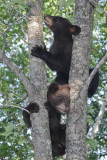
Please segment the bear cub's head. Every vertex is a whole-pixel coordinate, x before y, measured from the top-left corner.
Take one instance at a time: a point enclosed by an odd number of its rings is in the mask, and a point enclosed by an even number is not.
[[[65,84],[66,85],[60,85],[55,82],[53,83],[49,86],[49,87],[47,95],[47,98],[48,100],[51,104],[58,112],[63,114],[69,112],[70,108],[70,89],[69,85]]]
[[[70,21],[65,18],[59,17],[60,16],[55,16],[45,15],[44,17],[45,23],[52,31],[54,34],[61,34],[59,33],[64,34],[64,33],[68,35],[70,34],[71,35],[78,35],[81,31],[80,27],[75,25],[72,25]]]

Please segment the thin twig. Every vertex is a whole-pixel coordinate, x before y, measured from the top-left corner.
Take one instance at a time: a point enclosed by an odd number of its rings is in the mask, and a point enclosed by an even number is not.
[[[107,16],[107,12],[105,11],[104,10],[100,4],[96,2],[94,1],[96,0],[89,0],[90,4],[91,3],[95,8],[96,6],[97,5],[103,13]]]
[[[104,99],[103,104],[100,110],[98,115],[97,120],[92,130],[89,134],[89,137],[92,139],[94,139],[95,135],[98,133],[100,124],[101,124],[103,116],[105,111],[105,106],[106,108],[107,100],[106,102]]]
[[[107,106],[107,91],[105,94],[105,100],[104,98],[103,103],[99,112],[96,123],[95,122],[94,126],[91,131],[90,130],[87,136],[91,139],[94,139],[95,135],[98,133],[100,125],[102,121],[104,115],[106,104]],[[87,154],[90,146],[88,143],[87,148]]]
[[[10,104],[12,105],[3,104],[5,105],[1,104],[0,107],[0,108],[7,107],[18,108],[24,110],[30,114],[30,112],[26,109],[22,107],[14,105]]]
[[[88,87],[91,82],[94,76],[104,63],[107,59],[107,55],[105,55],[100,61],[91,73],[86,82],[88,85]]]
[[[81,90],[80,94],[83,95],[83,92],[88,89],[89,85],[91,82],[94,76],[104,63],[107,59],[107,55],[105,55],[100,61],[97,65],[93,70],[85,83],[82,90]]]
[[[33,87],[30,82],[27,78],[23,73],[14,62],[12,62],[5,54],[4,56],[1,50],[0,53],[0,60],[4,62],[17,76],[21,81],[23,84],[30,98],[31,97],[32,98],[34,96],[35,92],[33,88]]]

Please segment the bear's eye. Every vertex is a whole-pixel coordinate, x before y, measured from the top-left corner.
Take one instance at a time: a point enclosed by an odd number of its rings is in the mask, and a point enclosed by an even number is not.
[[[58,17],[54,17],[53,20],[56,21],[58,20]]]

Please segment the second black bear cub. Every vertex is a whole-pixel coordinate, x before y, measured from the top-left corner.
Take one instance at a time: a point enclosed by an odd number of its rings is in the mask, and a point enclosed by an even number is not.
[[[54,41],[51,47],[50,48],[49,52],[44,48],[41,46],[36,46],[31,50],[31,54],[34,56],[39,58],[45,61],[45,62],[49,67],[52,70],[57,72],[57,75],[55,81],[59,84],[68,84],[69,75],[70,65],[71,61],[72,53],[73,40],[72,35],[77,35],[79,34],[81,30],[79,26],[73,25],[70,22],[70,21],[64,18],[57,16],[55,16],[45,15],[45,23],[51,30],[54,34]]]
[[[45,104],[46,109],[48,110],[49,120],[50,133],[52,145],[52,153],[53,157],[60,156],[64,154],[65,154],[65,139],[66,134],[65,132],[66,128],[66,124],[60,124],[61,118],[61,114],[63,114],[69,112],[70,106],[70,87],[67,85],[59,85],[56,83],[52,83],[49,87],[48,89],[47,98],[48,101]],[[39,107],[37,103],[31,103],[25,108],[30,111],[30,113],[38,112],[39,111]],[[23,117],[24,121],[29,129],[30,126],[31,127],[30,115],[24,109],[23,113]]]
[[[63,113],[61,114],[69,112],[70,106],[70,88],[68,84],[62,85],[60,85],[55,82],[51,84],[50,85],[48,89],[47,96],[47,103],[49,102],[57,111],[58,112]]]

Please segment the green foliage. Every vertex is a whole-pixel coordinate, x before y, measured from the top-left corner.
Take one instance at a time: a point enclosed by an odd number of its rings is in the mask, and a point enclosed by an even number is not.
[[[88,139],[87,137],[87,144],[91,145],[90,146],[89,150],[90,149],[93,148],[93,150],[97,149],[98,143],[96,140]]]
[[[27,0],[22,0],[24,1],[20,0],[1,0],[0,3],[0,7],[4,7],[6,9],[11,9],[13,5],[16,9],[20,10],[25,11],[26,7]]]
[[[28,136],[31,136],[28,134],[27,136],[26,131],[26,129],[24,127],[24,122],[22,122],[22,116],[20,110],[13,109],[9,108],[11,109],[5,109],[2,111],[1,112],[2,116],[2,120],[0,126],[0,141],[2,142],[0,146],[0,159],[7,159],[6,157],[8,157],[8,159],[12,159],[12,160],[19,159],[31,159],[31,158],[33,155],[33,148],[31,143],[30,145],[30,140]]]
[[[28,45],[26,41],[25,32],[27,33],[27,25],[26,8],[27,8],[26,4],[27,0],[1,0],[0,3],[0,50],[4,49],[3,48],[3,37],[6,30],[6,54],[21,70],[29,79],[29,64]],[[4,159],[19,160],[21,159],[26,160],[31,160],[34,154],[33,149],[31,142],[31,135],[26,133],[27,131],[22,118],[22,114],[21,110],[13,108],[2,108],[0,111],[0,155],[0,159]],[[24,93],[26,93],[25,89],[20,81],[17,77],[4,63],[0,62],[0,103],[5,104],[12,104],[17,105],[26,106],[27,100],[18,104],[20,100]],[[94,17],[93,40],[92,50],[91,57],[90,66],[95,66],[106,53],[107,35],[107,22],[106,17],[102,11],[97,7]],[[100,68],[100,81],[99,88],[97,94],[93,98],[89,100],[88,112],[88,116],[87,120],[91,128],[96,120],[97,117],[102,104],[101,101],[104,97],[104,91],[106,90],[107,78],[107,62]],[[88,160],[98,160],[105,157],[107,152],[107,136],[106,132],[107,124],[106,120],[107,114],[107,110],[104,115],[103,120],[101,124],[100,129],[94,140],[87,139],[87,143],[91,144],[90,150],[88,156]],[[43,15],[46,14],[62,16],[68,18],[73,24],[74,20],[74,0],[43,0]],[[52,34],[48,28],[44,24],[44,40],[48,49],[52,41]],[[46,67],[48,78],[47,78],[49,83],[54,81],[55,77],[55,73],[51,71],[48,67]],[[100,4],[105,11],[106,9],[106,0],[101,0]],[[60,156],[57,160],[62,158]]]
[[[29,60],[28,49],[25,36],[22,27],[24,28],[25,32],[27,32],[27,20],[25,15],[26,11],[25,1],[17,1],[13,0],[15,1],[0,1],[0,12],[1,10],[0,17],[0,50],[2,50],[3,46],[3,34],[6,30],[6,50],[5,52],[8,57],[22,70],[25,75],[29,78]],[[0,149],[0,159],[6,159],[17,160],[21,159],[25,160],[30,159],[33,157],[33,150],[32,145],[29,138],[30,135],[26,133],[26,129],[22,118],[22,114],[21,110],[20,110],[12,108],[5,109],[7,108],[2,108],[0,111],[0,144],[1,142]],[[1,62],[0,63],[0,103],[5,104],[12,104],[17,105],[17,103],[26,91],[22,84],[17,77],[6,65]],[[26,101],[22,102],[24,103],[20,103],[21,106],[26,106]]]

